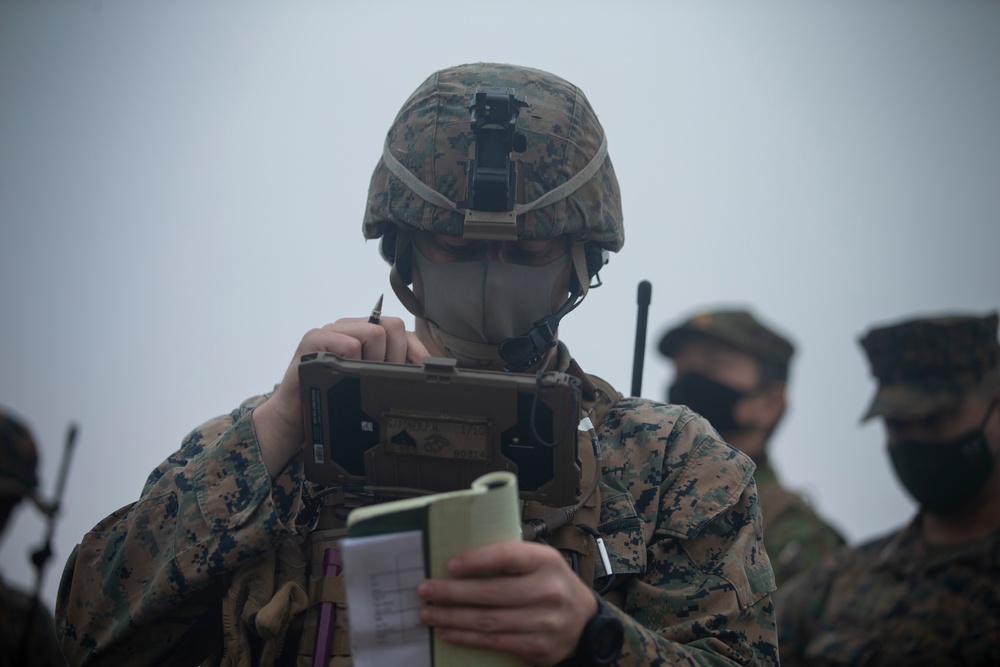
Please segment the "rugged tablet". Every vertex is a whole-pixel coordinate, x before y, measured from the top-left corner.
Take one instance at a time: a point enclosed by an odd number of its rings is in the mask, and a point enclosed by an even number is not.
[[[581,417],[579,381],[566,373],[552,372],[535,375],[458,368],[454,359],[426,358],[423,365],[347,360],[331,354],[318,353],[302,356],[299,373],[306,437],[304,452],[306,477],[323,485],[352,484],[414,488],[434,492],[468,488],[473,480],[490,471],[507,470],[517,475],[520,497],[555,506],[573,505],[579,493],[581,468],[577,452],[577,427]]]

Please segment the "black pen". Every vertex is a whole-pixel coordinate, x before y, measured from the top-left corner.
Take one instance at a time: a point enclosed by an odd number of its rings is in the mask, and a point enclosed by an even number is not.
[[[380,320],[381,312],[383,301],[384,294],[379,297],[377,302],[372,310],[370,315],[368,319],[368,323],[374,324],[378,324]]]

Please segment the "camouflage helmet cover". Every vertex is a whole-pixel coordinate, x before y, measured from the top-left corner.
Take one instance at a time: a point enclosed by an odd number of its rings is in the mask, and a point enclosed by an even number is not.
[[[532,202],[561,186],[588,167],[598,157],[595,174],[567,196],[524,213],[517,220],[518,239],[546,238],[567,234],[597,243],[609,251],[618,251],[624,242],[620,191],[610,158],[599,159],[606,146],[603,129],[582,90],[559,77],[540,70],[510,65],[479,63],[448,68],[431,75],[404,103],[387,133],[385,151],[417,180],[452,203],[466,199],[466,172],[474,143],[470,122],[469,105],[477,86],[511,87],[529,103],[517,119],[517,129],[527,136],[527,150],[514,155],[518,169],[517,204]],[[371,178],[363,230],[366,239],[380,238],[389,224],[458,236],[463,233],[464,213],[428,201],[400,180],[382,157]]]

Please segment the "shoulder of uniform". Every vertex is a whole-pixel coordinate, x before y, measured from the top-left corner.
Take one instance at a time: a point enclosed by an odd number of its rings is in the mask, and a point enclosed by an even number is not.
[[[682,427],[694,419],[701,419],[698,415],[685,406],[669,404],[638,397],[626,397],[616,402],[608,412],[604,422],[612,422],[617,426],[625,426],[640,430],[671,430]],[[704,424],[711,430],[706,420]]]
[[[690,538],[716,517],[734,505],[752,481],[755,467],[749,457],[724,442],[706,420],[686,407],[662,403],[639,398],[626,398],[616,404],[608,413],[603,426],[615,436],[608,439],[623,466],[643,467],[638,477],[659,486],[663,504],[671,510],[662,516],[661,528],[679,537]]]
[[[243,420],[249,419],[253,409],[265,401],[271,394],[265,394],[252,397],[246,400],[238,407],[229,413],[215,417],[203,423],[188,433],[182,440],[180,448],[173,453],[148,476],[143,492],[144,493],[162,478],[170,469],[182,467],[190,460],[201,453],[210,445]]]
[[[900,539],[901,534],[898,530],[869,540],[855,546],[842,545],[824,556],[818,563],[807,570],[795,579],[807,576],[815,581],[828,580],[859,569],[868,569],[883,561],[886,556],[886,551]]]
[[[872,537],[860,543],[847,551],[862,558],[868,558],[875,554],[882,555],[886,549],[905,542],[909,539],[908,538],[912,539],[912,534],[909,527],[896,528],[887,533]]]

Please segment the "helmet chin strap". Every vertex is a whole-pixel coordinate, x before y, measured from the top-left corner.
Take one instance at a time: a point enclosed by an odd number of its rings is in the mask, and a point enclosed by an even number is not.
[[[584,240],[574,240],[571,250],[571,257],[576,279],[567,299],[556,313],[537,320],[529,331],[524,334],[504,340],[499,346],[465,340],[449,334],[423,315],[423,308],[412,291],[399,275],[394,264],[390,274],[390,283],[396,295],[411,314],[424,320],[433,334],[440,340],[447,352],[464,363],[472,365],[491,366],[502,362],[506,372],[524,372],[543,361],[548,351],[556,346],[556,335],[560,321],[581,303],[589,291],[589,276],[587,270]],[[402,250],[397,244],[397,257]]]
[[[432,321],[424,319],[430,330],[438,339],[448,354],[454,357],[464,364],[474,366],[496,366],[503,362],[498,352],[498,347],[492,344],[480,343],[456,337],[445,331]]]

